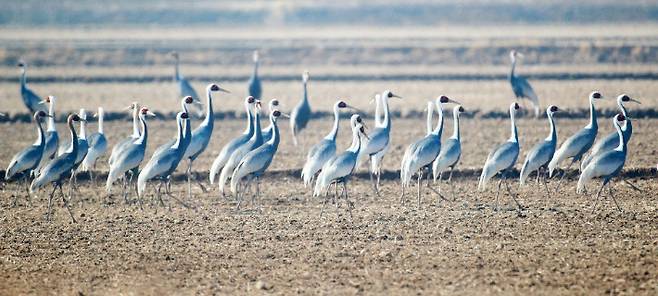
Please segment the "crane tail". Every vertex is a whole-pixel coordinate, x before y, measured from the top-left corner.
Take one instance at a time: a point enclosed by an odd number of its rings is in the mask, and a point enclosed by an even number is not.
[[[237,188],[239,183],[242,178],[246,175],[243,170],[242,161],[235,169],[232,174],[230,184],[230,189],[233,195],[237,195]]]
[[[564,147],[560,147],[560,149],[556,152],[551,160],[548,165],[549,173],[549,178],[553,177],[554,173],[557,168],[559,168],[559,164],[564,160],[565,149],[562,148]]]
[[[589,167],[587,167],[581,174],[578,181],[576,191],[578,194],[582,194],[584,190],[585,186],[594,176],[594,170]]]
[[[520,177],[519,180],[521,185],[524,185],[527,178],[531,172],[531,171],[529,168],[529,159],[526,159],[526,161],[524,163],[520,173]]]
[[[479,180],[478,187],[479,191],[484,191],[489,180],[494,176],[496,172],[495,171],[490,163],[486,163],[483,169]]]

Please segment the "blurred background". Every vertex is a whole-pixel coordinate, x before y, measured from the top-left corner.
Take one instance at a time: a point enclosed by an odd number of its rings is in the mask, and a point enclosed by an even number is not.
[[[585,98],[592,87],[611,92],[627,91],[638,97],[650,97],[658,69],[658,1],[510,1],[506,0],[468,1],[383,0],[379,1],[214,1],[127,0],[107,1],[70,0],[52,1],[4,1],[0,16],[0,97],[3,101],[0,112],[21,108],[16,62],[22,58],[28,64],[28,82],[40,95],[57,94],[64,110],[76,110],[83,96],[90,109],[99,104],[123,106],[136,98],[164,110],[177,98],[176,88],[172,81],[174,62],[168,52],[180,51],[182,72],[200,93],[207,82],[218,82],[232,90],[236,98],[246,95],[245,83],[252,71],[251,50],[259,50],[262,55],[260,73],[264,81],[264,96],[281,98],[289,106],[301,96],[300,75],[305,68],[311,71],[311,99],[319,109],[327,108],[336,97],[345,96],[361,102],[368,100],[375,91],[387,88],[422,102],[443,92],[457,96],[479,109],[495,108],[503,110],[513,95],[505,81],[509,68],[509,50],[516,49],[526,56],[516,70],[531,80],[544,106],[548,100],[568,107],[584,107],[573,103],[574,96]],[[226,110],[240,110],[240,100],[231,99],[222,107]],[[402,111],[422,108],[423,103],[402,107]],[[496,105],[482,104],[491,100],[501,103]],[[564,84],[564,80],[580,82]]]

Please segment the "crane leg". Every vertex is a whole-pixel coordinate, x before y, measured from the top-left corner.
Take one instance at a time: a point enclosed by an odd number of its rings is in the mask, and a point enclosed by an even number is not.
[[[422,173],[422,169],[418,172],[417,181],[417,205],[419,209],[421,206],[421,183],[423,175]]]
[[[632,189],[641,193],[643,193],[643,190],[638,187],[629,181],[625,179],[623,181]]]
[[[401,193],[399,199],[400,197],[400,204],[403,205],[404,205],[404,200],[405,190],[405,186],[403,183],[401,186]]]
[[[572,159],[572,160],[569,165],[568,165],[566,169],[564,169],[562,174],[556,186],[555,191],[557,193],[559,193],[559,188],[561,184],[561,183],[566,175],[567,175],[568,171],[573,164],[574,164],[576,160],[574,159]]]
[[[451,166],[450,174],[449,175],[448,182],[451,188],[451,190],[453,201],[456,201],[455,187],[453,181],[452,183],[452,178],[454,170],[454,166],[455,165]]]
[[[623,211],[619,204],[618,203],[613,193],[612,184],[611,186],[609,182],[608,184],[608,188],[610,197],[612,198],[617,208],[620,213],[623,213]]]
[[[516,194],[512,192],[508,182],[506,177],[505,180],[504,182],[509,195],[517,205],[517,212],[520,214],[523,208],[523,207],[517,199],[516,196]],[[506,176],[506,174],[504,175]]]
[[[373,186],[373,189],[377,196],[380,196],[380,193],[379,193],[376,181],[374,179],[374,175],[373,177],[374,172],[374,168],[372,165],[373,161],[372,160],[373,156],[371,155],[370,154],[369,159],[368,168],[370,180]]]
[[[192,160],[188,158],[188,166],[186,171],[187,183],[188,199],[191,199],[192,196],[191,191],[191,176],[192,164]]]
[[[592,214],[594,213],[599,200],[603,189],[607,183],[604,181],[599,189],[597,194],[596,197],[594,205],[592,208]]]
[[[495,209],[493,210],[498,211],[499,209],[499,196],[503,180],[503,177],[501,177],[500,181],[499,179],[498,187],[496,192],[495,205]]]
[[[65,194],[64,193],[61,185],[59,185],[60,193],[61,194],[63,203],[66,208],[73,223],[77,223],[77,221],[75,219]]]
[[[29,190],[29,184],[30,186],[29,178],[26,178],[24,182],[25,183],[26,195],[26,199],[27,201],[29,206],[32,206],[31,197]]]
[[[53,184],[53,189],[49,196],[48,203],[48,207],[46,215],[46,219],[47,221],[51,221],[52,207],[52,200],[57,189],[57,185],[55,184]]]
[[[350,223],[353,223],[353,218],[352,209],[354,208],[354,204],[353,203],[349,198],[347,187],[347,181],[345,181],[344,183],[343,181],[343,186],[344,198],[346,202],[347,209],[350,217]]]

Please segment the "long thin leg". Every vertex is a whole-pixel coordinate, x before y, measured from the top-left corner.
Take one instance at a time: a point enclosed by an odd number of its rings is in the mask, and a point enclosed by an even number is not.
[[[57,185],[53,185],[53,189],[49,196],[48,202],[48,206],[46,218],[47,221],[51,221],[52,207],[52,200],[57,189]]]
[[[188,195],[188,199],[191,199],[191,178],[192,164],[192,160],[188,158],[188,165],[186,173],[187,177],[187,183]]]
[[[353,218],[352,209],[354,206],[354,205],[349,198],[347,187],[346,185],[347,181],[344,181],[343,184],[343,190],[344,198],[346,202],[348,211],[350,217],[350,221],[352,224]]]
[[[523,207],[519,202],[516,197],[516,196],[517,195],[512,192],[507,180],[506,178],[504,182],[505,183],[509,196],[513,199],[517,206],[517,210],[520,214],[523,208]]]
[[[568,166],[567,167],[567,168],[563,170],[563,174],[562,175],[558,181],[557,185],[556,186],[555,192],[557,193],[559,192],[559,188],[561,184],[561,183],[566,175],[567,175],[568,171],[570,168],[576,161],[577,160],[573,159],[572,160]]]
[[[630,187],[634,190],[639,192],[641,193],[644,191],[629,181],[625,179],[622,180]]]
[[[454,166],[455,165],[451,166],[450,174],[449,175],[448,182],[451,188],[452,198],[453,196],[453,201],[456,201],[455,187],[453,181],[452,183],[452,178],[454,170]]]
[[[609,194],[613,200],[617,208],[620,213],[623,213],[623,211],[619,204],[618,203],[613,193],[612,185],[609,182],[608,185]]]
[[[380,195],[376,181],[374,179],[374,175],[373,177],[374,171],[373,173],[374,169],[372,166],[372,156],[369,156],[369,163],[368,168],[371,184],[372,182],[374,192],[377,196],[381,196]]]
[[[71,218],[73,223],[75,223],[77,222],[74,217],[71,209],[68,203],[68,201],[62,189],[62,185],[59,185],[60,191],[62,198],[62,200]]]
[[[606,184],[606,182],[604,181],[601,186],[599,190],[598,191],[593,208],[592,209],[592,214],[594,213],[599,200],[603,189]]]
[[[503,180],[503,177],[501,177],[501,179],[499,181],[497,190],[496,194],[495,203],[495,211],[498,211],[499,209],[499,197],[502,184]]]
[[[421,169],[418,174],[417,181],[417,205],[419,209],[421,205],[421,181],[423,176],[422,171],[422,169]]]

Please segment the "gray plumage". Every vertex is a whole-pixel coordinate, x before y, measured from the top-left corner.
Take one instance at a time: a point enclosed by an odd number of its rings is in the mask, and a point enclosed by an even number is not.
[[[312,113],[308,97],[308,90],[307,86],[309,77],[308,71],[304,71],[302,76],[303,88],[303,94],[302,99],[293,109],[291,113],[290,125],[291,131],[293,138],[293,142],[295,146],[298,144],[297,136],[307,125],[311,117]]]

